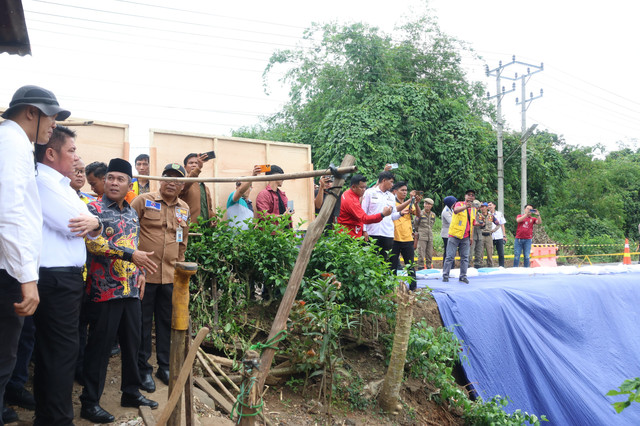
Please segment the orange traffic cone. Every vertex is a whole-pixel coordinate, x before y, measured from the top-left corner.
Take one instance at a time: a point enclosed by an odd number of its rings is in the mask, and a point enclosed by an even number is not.
[[[631,259],[630,255],[629,242],[627,237],[625,240],[625,244],[623,258],[623,264],[626,265],[631,265]]]

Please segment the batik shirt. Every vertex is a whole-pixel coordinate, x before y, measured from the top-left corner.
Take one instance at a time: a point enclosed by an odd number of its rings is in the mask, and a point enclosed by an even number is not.
[[[101,235],[94,240],[87,240],[86,244],[89,251],[87,285],[86,291],[91,302],[101,302],[124,298],[139,298],[139,289],[137,285],[138,276],[141,272],[132,261],[133,252],[138,248],[139,223],[138,216],[135,210],[124,200],[122,211],[116,202],[109,199],[105,195],[102,199],[88,204],[89,211],[100,218],[103,226]]]

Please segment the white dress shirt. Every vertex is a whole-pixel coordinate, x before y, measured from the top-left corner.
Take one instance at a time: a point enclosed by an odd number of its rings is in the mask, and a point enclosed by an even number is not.
[[[362,207],[367,215],[382,213],[385,206],[392,206],[392,214],[383,218],[380,222],[372,224],[364,224],[363,231],[372,236],[394,237],[394,225],[393,221],[400,218],[400,214],[396,208],[395,196],[390,191],[383,192],[376,186],[366,190],[363,196]]]
[[[0,268],[5,270],[20,283],[32,282],[38,280],[38,271],[42,241],[42,218],[40,200],[36,184],[33,151],[32,145],[23,129],[15,121],[7,120],[0,124],[0,193]]]
[[[69,226],[69,220],[84,214],[91,215],[86,205],[69,185],[70,180],[54,169],[42,163],[38,163],[38,173],[36,179],[42,205],[42,214],[44,221],[42,232],[44,249],[41,255],[41,267],[82,267],[86,260],[86,251],[84,239],[71,232]]]
[[[498,227],[499,229],[492,233],[492,238],[495,240],[499,240],[504,238],[504,233],[503,235],[502,227],[506,222],[504,215],[500,212],[496,210],[493,214],[495,219],[497,219],[499,224]]]

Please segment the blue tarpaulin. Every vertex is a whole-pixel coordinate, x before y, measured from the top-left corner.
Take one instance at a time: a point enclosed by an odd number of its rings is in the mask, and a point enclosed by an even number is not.
[[[640,404],[633,404],[618,415],[610,403],[627,399],[623,396],[607,397],[607,392],[620,386],[624,380],[640,376],[640,271],[608,275],[482,275],[471,278],[471,285],[464,285],[454,278],[449,283],[433,280],[425,282],[432,289],[445,326],[454,328],[455,334],[464,341],[466,360],[463,365],[469,380],[485,400],[497,395],[506,396],[512,401],[505,409],[509,412],[518,409],[539,415],[545,414],[552,425],[640,425]]]

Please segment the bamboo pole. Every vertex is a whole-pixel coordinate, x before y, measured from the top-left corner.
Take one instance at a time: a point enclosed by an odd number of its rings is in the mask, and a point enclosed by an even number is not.
[[[203,356],[216,370],[219,374],[228,380],[236,392],[239,392],[240,390],[236,384],[229,380],[227,375],[224,372],[213,359],[213,355],[210,355],[205,352],[200,348],[200,352]]]
[[[138,178],[161,181],[197,182],[202,182],[206,183],[210,182],[219,183],[234,183],[238,181],[263,182],[274,181],[274,175],[245,176],[237,177],[223,177],[183,178],[156,176],[144,176],[134,175],[133,178]],[[333,174],[329,168],[326,169],[277,175],[277,180],[288,180],[314,177]],[[342,174],[347,174],[356,171],[357,167],[352,165],[348,166],[341,166],[337,168],[337,173]],[[333,185],[338,186],[337,183]]]
[[[235,401],[235,397],[224,385],[217,376],[211,369],[209,365],[203,356],[199,351],[196,356],[200,362],[205,369],[208,374],[221,389],[226,395],[230,399],[231,403]]]
[[[170,421],[176,413],[175,409],[179,406],[178,402],[182,394],[182,388],[186,383],[191,372],[193,363],[197,353],[197,349],[209,332],[208,327],[202,327],[196,336],[185,360],[174,383],[174,389],[169,391],[169,394],[167,404],[156,422],[156,426],[160,426],[171,425]],[[177,425],[180,425],[179,417]]]
[[[316,219],[310,224],[303,241],[294,267],[274,321],[267,341],[274,339],[281,331],[285,329],[287,320],[311,256],[314,246],[321,236],[328,218],[333,210],[337,198],[330,196],[325,198],[323,205]],[[260,370],[257,376],[257,382],[249,398],[248,405],[253,407],[258,403],[257,396],[261,394],[275,354],[275,349],[267,348],[263,351],[260,361]],[[347,154],[338,170],[345,169],[352,170],[355,163],[355,157]],[[248,416],[240,418],[240,425],[255,425],[255,416]],[[336,177],[334,187],[341,188],[344,182],[343,178]],[[326,170],[321,174],[327,174]]]

